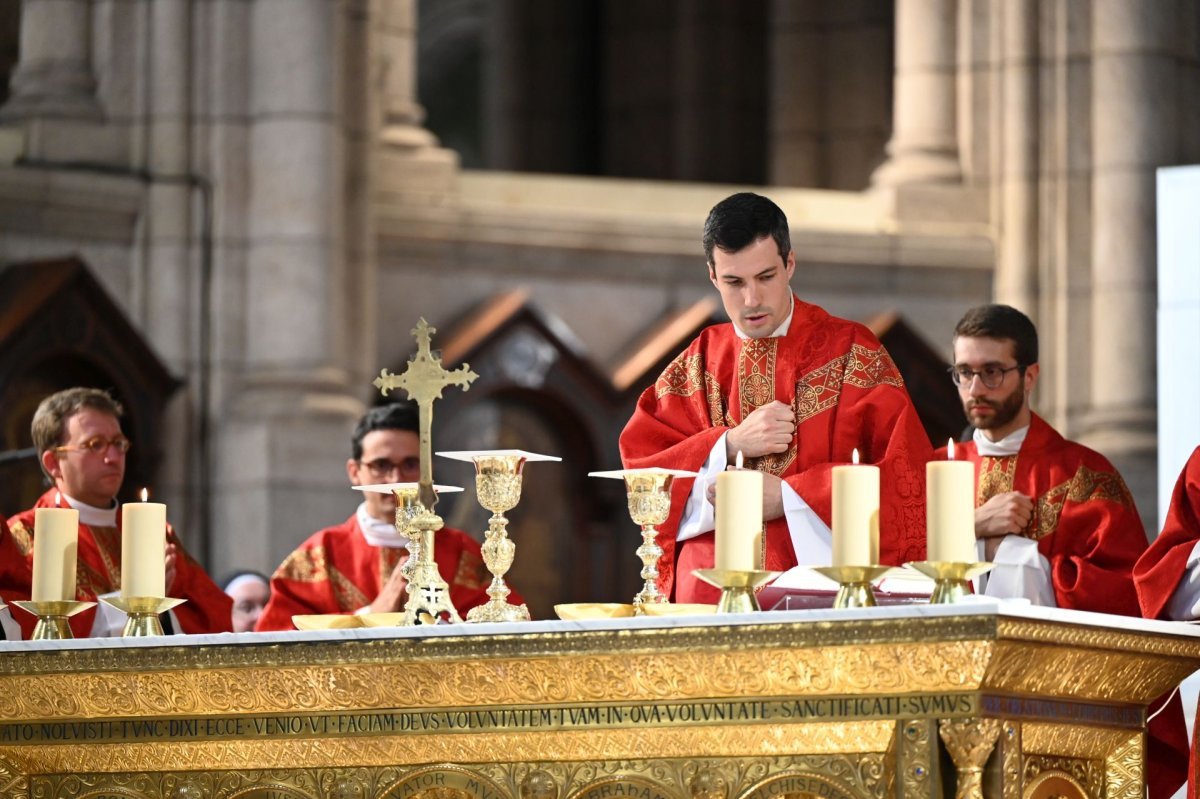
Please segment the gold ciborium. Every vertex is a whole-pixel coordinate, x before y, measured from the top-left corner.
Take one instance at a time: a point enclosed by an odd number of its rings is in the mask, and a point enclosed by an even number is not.
[[[480,450],[469,451],[439,452],[435,454],[457,460],[469,461],[475,464],[477,499],[482,507],[492,512],[482,549],[484,562],[493,578],[487,590],[489,602],[470,610],[467,615],[467,622],[488,622],[529,621],[530,615],[526,605],[509,603],[507,599],[511,592],[503,578],[511,567],[515,553],[515,543],[507,537],[508,518],[503,514],[516,506],[520,500],[525,463],[532,461],[560,461],[558,457],[541,455],[521,450]]]
[[[642,589],[633,599],[635,615],[643,615],[643,605],[667,602],[667,597],[663,596],[657,585],[659,574],[657,564],[663,553],[661,546],[657,543],[657,526],[665,522],[670,514],[672,485],[675,477],[694,477],[697,473],[671,469],[649,468],[594,472],[588,476],[624,479],[626,487],[628,508],[631,519],[641,527],[642,543],[635,552],[642,564],[640,575],[644,582]]]
[[[38,616],[38,620],[31,635],[31,640],[49,640],[72,639],[73,635],[68,619],[78,613],[95,606],[97,602],[69,600],[39,600],[35,601],[15,601],[11,604],[33,615]]]

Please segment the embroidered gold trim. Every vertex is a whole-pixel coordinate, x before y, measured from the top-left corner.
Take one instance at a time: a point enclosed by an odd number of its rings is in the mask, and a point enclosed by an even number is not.
[[[980,463],[976,499],[976,507],[981,506],[993,497],[1013,490],[1017,458],[1016,456],[997,457],[983,456]]]
[[[660,399],[667,395],[676,395],[682,397],[689,397],[701,388],[703,380],[703,366],[701,354],[688,355],[681,352],[664,370],[655,384],[656,397]]]
[[[804,375],[797,384],[794,405],[798,424],[833,408],[838,404],[843,384],[848,384],[857,388],[870,389],[882,385],[903,386],[903,381],[898,370],[885,350],[872,350],[860,344],[853,344],[849,352]]]
[[[1081,465],[1071,479],[1052,488],[1037,498],[1029,529],[1024,534],[1036,541],[1055,532],[1057,528],[1065,502],[1111,501],[1131,510],[1134,506],[1130,492],[1120,475],[1115,473],[1097,471]]]
[[[32,550],[32,535],[21,521],[16,521],[9,528],[11,534],[21,554],[28,557]]]

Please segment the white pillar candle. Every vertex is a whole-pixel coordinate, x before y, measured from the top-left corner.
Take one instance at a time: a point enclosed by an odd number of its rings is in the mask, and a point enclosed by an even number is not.
[[[740,452],[737,461],[738,469],[721,472],[716,478],[716,505],[715,536],[716,540],[715,567],[719,569],[740,570],[754,570],[758,564],[757,550],[761,544],[763,484],[762,474],[758,471],[741,469],[742,458]]]
[[[854,449],[852,465],[835,466],[832,470],[832,535],[833,543],[832,566],[877,566],[879,526],[879,467],[872,465],[858,465],[858,452]]]
[[[166,597],[165,576],[166,504],[143,501],[122,505],[122,542],[121,565],[122,572],[121,595],[125,597]],[[147,493],[143,491],[142,496],[144,501]]]
[[[974,524],[975,473],[972,462],[954,460],[953,441],[948,445],[949,461],[932,461],[927,464],[927,557],[929,561],[974,563],[977,559]]]
[[[78,511],[70,508],[39,508],[35,510],[34,533],[34,554],[31,600],[36,601],[73,601],[76,597],[76,576],[78,541]]]

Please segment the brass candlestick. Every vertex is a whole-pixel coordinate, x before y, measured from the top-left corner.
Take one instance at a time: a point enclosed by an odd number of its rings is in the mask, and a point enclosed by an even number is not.
[[[128,618],[122,632],[122,637],[143,637],[164,635],[159,615],[185,603],[185,599],[162,597],[102,597],[101,601],[126,613]]]
[[[97,602],[69,600],[38,600],[34,601],[13,601],[14,605],[31,614],[37,616],[38,620],[31,635],[31,640],[52,640],[73,639],[73,634],[68,621],[69,617],[95,606]]]
[[[711,585],[720,588],[722,592],[716,609],[716,613],[743,613],[761,610],[754,589],[777,576],[780,571],[719,569],[695,569],[693,574]]]
[[[468,611],[467,622],[498,622],[531,620],[526,605],[508,603],[507,598],[511,592],[503,578],[511,567],[515,554],[515,543],[507,537],[508,520],[504,514],[518,504],[521,494],[525,463],[532,461],[560,461],[557,457],[510,449],[506,450],[493,450],[437,452],[442,456],[457,460],[470,461],[475,465],[477,499],[481,506],[492,512],[482,549],[484,562],[493,578],[487,591],[489,602]]]
[[[891,569],[887,566],[831,566],[829,567],[813,567],[813,571],[839,583],[839,588],[833,604],[834,609],[869,607],[877,606],[871,583]]]
[[[988,562],[960,562],[925,561],[906,564],[936,581],[929,604],[954,604],[971,593],[969,581],[974,577],[985,573],[993,568],[995,564]]]

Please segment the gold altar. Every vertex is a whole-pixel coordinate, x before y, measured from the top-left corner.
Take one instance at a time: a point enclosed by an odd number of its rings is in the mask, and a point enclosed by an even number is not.
[[[1200,666],[1200,632],[1184,626],[1046,609],[969,605],[775,613],[689,619],[643,618],[581,623],[547,622],[161,639],[0,643],[0,797],[113,799],[774,799],[785,796],[824,799],[987,795],[999,799],[1058,797],[1141,799],[1145,706]]]

